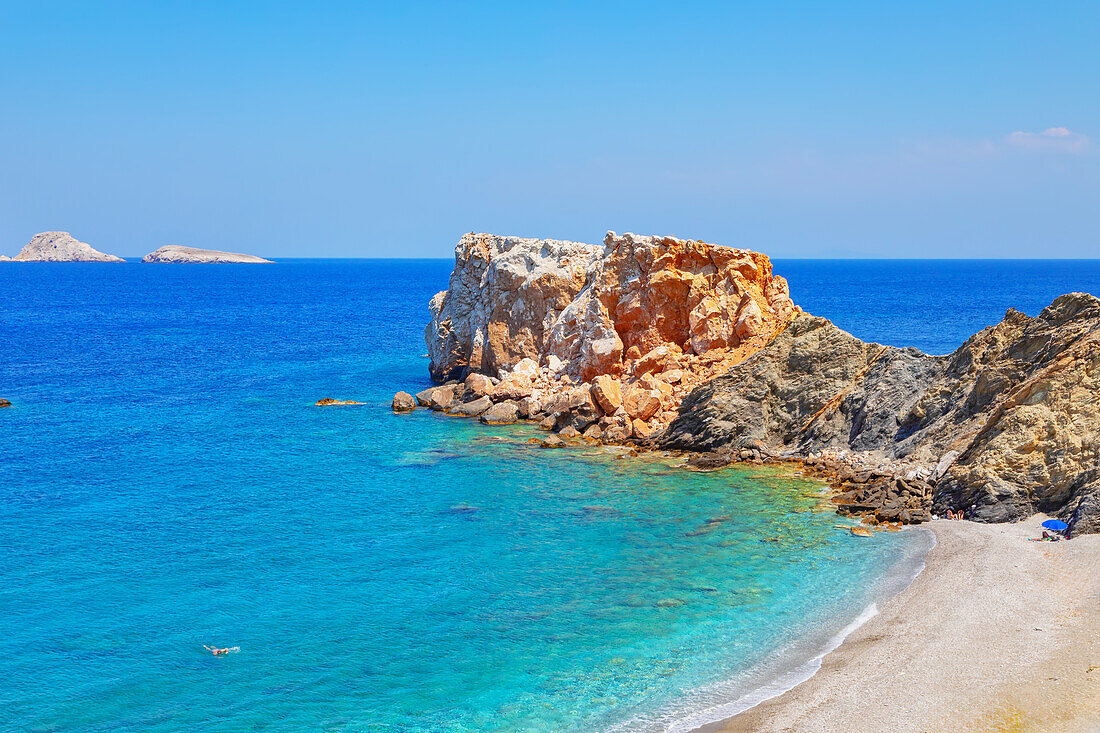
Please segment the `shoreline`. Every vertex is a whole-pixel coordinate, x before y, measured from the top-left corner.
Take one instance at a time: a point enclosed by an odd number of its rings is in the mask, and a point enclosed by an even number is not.
[[[731,701],[717,704],[682,716],[665,729],[663,733],[694,733],[713,730],[715,726],[750,710],[797,687],[816,676],[825,658],[837,649],[851,636],[880,613],[880,607],[899,595],[912,585],[925,569],[927,555],[936,545],[935,533],[928,529],[915,527],[904,531],[928,536],[912,540],[917,550],[912,556],[901,558],[890,574],[883,577],[877,596],[854,617],[843,626],[802,650],[812,656],[803,655],[789,660],[760,684],[750,687]],[[921,542],[927,545],[919,549]]]
[[[838,647],[824,655],[816,672],[801,682],[723,720],[691,729],[697,733],[729,733],[745,731],[919,731],[960,730],[1095,731],[1100,728],[1100,574],[1100,535],[1083,535],[1064,543],[1028,542],[1028,537],[1038,536],[1042,514],[1019,523],[997,525],[937,520],[925,526],[935,534],[936,544],[925,556],[925,567],[908,586],[881,605],[878,613],[851,631]]]

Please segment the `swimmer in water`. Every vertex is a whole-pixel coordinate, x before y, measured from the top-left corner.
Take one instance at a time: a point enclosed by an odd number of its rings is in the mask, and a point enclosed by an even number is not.
[[[217,648],[205,645],[202,646],[209,651],[215,656],[221,655],[225,655],[229,653],[229,648]]]

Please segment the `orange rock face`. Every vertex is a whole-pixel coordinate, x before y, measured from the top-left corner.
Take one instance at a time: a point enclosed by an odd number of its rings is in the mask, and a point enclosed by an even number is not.
[[[776,326],[795,312],[784,278],[773,276],[769,257],[756,252],[670,237],[642,237],[609,233],[604,242],[609,252],[600,274],[600,297],[626,350],[635,345],[643,355],[661,346],[674,346],[683,352],[702,354],[714,349],[733,348],[754,337],[775,330]]]

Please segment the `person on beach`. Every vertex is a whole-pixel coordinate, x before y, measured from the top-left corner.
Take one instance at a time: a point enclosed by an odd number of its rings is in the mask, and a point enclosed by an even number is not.
[[[202,646],[209,651],[215,656],[221,655],[225,655],[229,653],[229,648],[217,648],[205,645]]]

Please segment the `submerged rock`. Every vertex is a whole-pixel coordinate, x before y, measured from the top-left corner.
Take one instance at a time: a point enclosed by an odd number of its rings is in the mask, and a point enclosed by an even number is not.
[[[94,249],[88,244],[75,239],[68,232],[56,231],[49,231],[36,234],[11,261],[34,262],[126,262],[123,258],[107,254]]]
[[[322,398],[315,403],[315,406],[351,405],[360,405],[364,403],[355,401],[345,400],[338,400],[331,398]]]
[[[198,263],[215,264],[238,263],[272,263],[272,261],[252,255],[189,247],[180,245],[166,245],[144,256],[141,261],[145,263]]]

